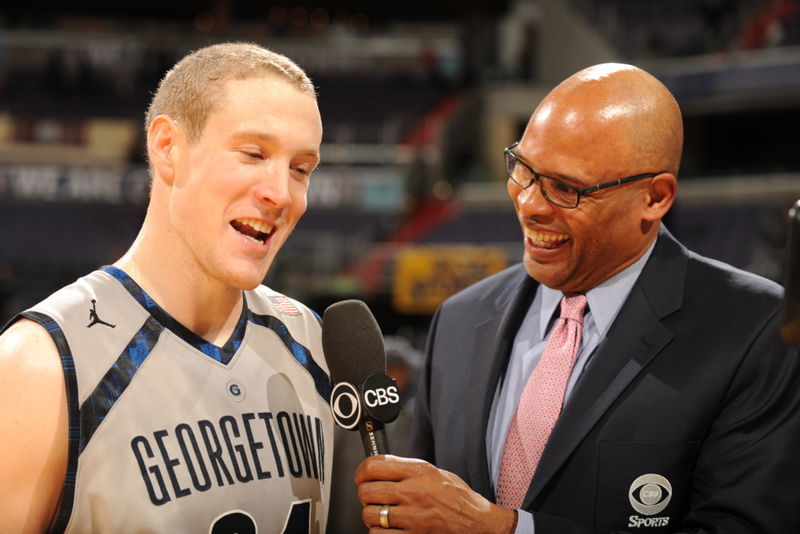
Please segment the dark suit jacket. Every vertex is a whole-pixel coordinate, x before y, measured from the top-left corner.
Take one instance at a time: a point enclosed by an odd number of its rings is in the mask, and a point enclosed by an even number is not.
[[[521,508],[534,512],[536,534],[558,534],[600,532],[703,532],[793,534],[800,532],[800,356],[781,342],[778,330],[782,291],[778,285],[687,251],[663,228],[653,253],[557,421]],[[477,492],[494,502],[485,442],[490,411],[497,384],[505,372],[515,335],[538,286],[520,264],[475,284],[442,304],[432,324],[411,436],[411,453],[461,477]]]

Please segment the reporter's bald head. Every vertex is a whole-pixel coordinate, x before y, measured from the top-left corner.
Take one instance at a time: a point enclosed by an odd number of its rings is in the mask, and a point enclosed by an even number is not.
[[[673,96],[661,82],[646,72],[630,65],[607,63],[587,68],[570,77],[553,90],[538,107],[531,121],[531,125],[545,119],[551,129],[554,124],[575,128],[569,133],[591,132],[595,142],[601,138],[622,159],[624,166],[667,171],[677,176],[681,157],[683,141],[683,128],[680,110]]]

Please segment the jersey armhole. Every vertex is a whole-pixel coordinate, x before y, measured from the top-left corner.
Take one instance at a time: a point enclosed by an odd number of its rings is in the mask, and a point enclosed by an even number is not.
[[[35,322],[43,327],[48,333],[55,344],[59,353],[65,381],[69,425],[68,432],[68,463],[55,522],[49,534],[62,534],[65,530],[72,514],[74,500],[76,475],[78,460],[78,449],[80,434],[80,409],[78,401],[78,389],[74,364],[70,348],[65,335],[60,326],[50,317],[42,313],[33,311],[25,311],[15,317],[6,325],[6,329],[21,318],[26,318]]]

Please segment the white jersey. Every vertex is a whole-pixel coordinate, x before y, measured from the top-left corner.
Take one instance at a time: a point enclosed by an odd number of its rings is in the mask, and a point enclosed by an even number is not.
[[[69,412],[69,462],[56,531],[71,533],[319,533],[325,533],[329,497],[334,425],[328,405],[331,385],[322,352],[320,318],[304,306],[263,286],[245,293],[245,305],[236,329],[224,348],[208,343],[175,321],[120,269],[110,266],[82,278],[21,315],[40,323],[49,331],[60,352],[66,380]]]

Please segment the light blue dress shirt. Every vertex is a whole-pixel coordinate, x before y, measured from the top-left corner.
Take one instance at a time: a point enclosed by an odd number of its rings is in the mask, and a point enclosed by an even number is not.
[[[486,439],[489,469],[495,489],[499,478],[504,445],[509,428],[524,388],[530,376],[540,359],[550,334],[560,314],[556,314],[563,296],[561,292],[539,285],[536,294],[515,338],[506,374],[498,385],[492,406]],[[588,308],[584,316],[582,339],[565,392],[564,405],[568,402],[570,396],[612,324],[653,250],[655,241],[645,254],[633,264],[586,293]],[[533,514],[519,509],[519,518],[515,534],[535,534]]]

